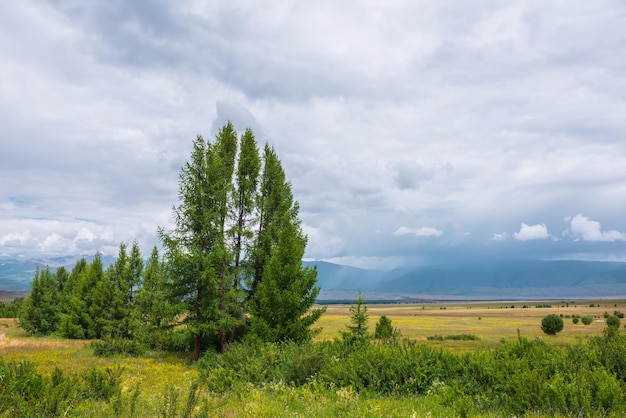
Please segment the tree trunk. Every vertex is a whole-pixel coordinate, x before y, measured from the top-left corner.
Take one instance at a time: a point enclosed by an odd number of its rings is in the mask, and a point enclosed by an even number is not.
[[[194,346],[193,357],[193,362],[197,362],[199,360],[201,347],[201,333],[197,332],[195,336]]]

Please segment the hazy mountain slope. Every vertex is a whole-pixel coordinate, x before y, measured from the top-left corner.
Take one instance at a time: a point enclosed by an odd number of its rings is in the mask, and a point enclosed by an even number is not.
[[[482,299],[523,298],[543,298],[626,297],[626,263],[566,261],[485,261],[439,265],[389,271],[381,270],[367,270],[320,261],[303,263],[306,267],[317,266],[318,282],[322,289],[319,299],[355,299],[357,290],[363,291],[369,299],[398,299],[406,297],[425,298],[478,298]],[[28,290],[36,268],[64,266],[70,270],[81,256],[73,256],[48,259],[30,260],[0,260],[0,289],[10,291],[23,291]],[[106,267],[114,261],[114,257],[107,256],[102,259]],[[94,257],[86,257],[90,262]]]
[[[26,291],[30,289],[31,281],[37,268],[44,268],[47,266],[54,271],[59,267],[64,266],[70,271],[82,256],[66,256],[60,257],[22,260],[10,259],[0,259],[0,289],[10,291]],[[116,260],[111,256],[104,256],[102,259],[105,268]],[[84,256],[89,263],[93,260],[94,256]]]
[[[512,297],[517,295],[525,297],[560,297],[613,296],[626,295],[626,263],[591,262],[575,261],[512,261],[508,262],[485,262],[460,265],[448,265],[432,266],[416,269],[400,277],[380,283],[377,290],[413,294],[426,295],[430,294],[475,297]]]

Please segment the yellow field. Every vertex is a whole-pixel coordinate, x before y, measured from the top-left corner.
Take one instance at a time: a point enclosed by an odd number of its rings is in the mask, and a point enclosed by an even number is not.
[[[612,315],[615,310],[626,312],[626,300],[570,302],[568,306],[559,302],[488,302],[478,303],[458,302],[412,305],[406,304],[368,305],[369,330],[372,334],[380,315],[387,315],[405,338],[459,352],[467,352],[478,348],[495,346],[503,339],[515,339],[519,330],[522,336],[531,339],[539,338],[552,345],[566,345],[588,336],[602,335],[605,326],[603,315],[605,311]],[[197,369],[191,366],[189,356],[163,353],[148,353],[139,357],[123,357],[103,358],[94,356],[88,342],[55,338],[33,338],[19,329],[14,319],[0,319],[0,356],[5,360],[30,360],[43,372],[50,373],[57,365],[66,373],[82,374],[90,368],[120,367],[124,369],[122,384],[123,393],[129,395],[135,387],[141,388],[136,416],[159,416],[168,388],[177,388],[182,396],[199,374]],[[259,416],[258,410],[264,410],[266,416],[277,416],[294,399],[301,397],[307,409],[313,404],[322,408],[313,415],[322,416],[335,416],[340,404],[339,393],[330,392],[323,394],[328,402],[312,402],[322,396],[306,387],[297,389],[285,386],[285,398],[277,398],[277,389],[246,387],[245,393],[240,391],[217,396],[207,392],[202,394],[205,403],[216,416]],[[449,416],[455,410],[440,405],[427,396],[417,399],[409,398],[401,400],[371,398],[346,404],[346,412],[366,408],[386,408],[388,416]],[[331,340],[340,336],[350,322],[349,305],[330,305],[316,326],[323,328],[316,341]],[[564,315],[564,330],[556,336],[545,336],[540,327],[542,317],[552,313]],[[78,416],[90,416],[114,415],[109,404],[91,402],[81,409],[72,410]],[[429,341],[427,337],[437,335],[472,334],[480,338],[476,341]],[[592,315],[595,321],[588,326],[572,323],[571,315]],[[536,308],[538,304],[550,304],[551,308]],[[371,412],[363,415],[378,416],[382,414]],[[417,413],[411,408],[423,409],[424,413]]]
[[[492,346],[504,339],[517,338],[517,332],[530,339],[541,338],[551,344],[562,345],[575,342],[579,338],[595,335],[601,335],[605,326],[603,315],[605,311],[612,315],[615,310],[626,311],[626,300],[612,300],[610,301],[579,301],[563,304],[559,301],[505,302],[454,302],[416,305],[406,304],[367,305],[369,317],[369,331],[373,334],[376,323],[381,315],[387,315],[392,321],[393,326],[399,329],[404,337],[415,341],[465,350],[477,347]],[[349,305],[330,305],[317,324],[322,327],[322,332],[317,336],[316,340],[331,340],[339,336],[350,322]],[[544,316],[552,313],[564,316],[564,330],[556,336],[546,336],[541,329],[541,321]],[[427,336],[458,334],[472,334],[481,338],[476,341],[428,341]],[[573,324],[571,315],[590,315],[594,317],[594,322],[586,327],[583,323]],[[553,306],[549,308],[536,308],[537,304]],[[522,308],[523,304],[530,307]]]
[[[165,353],[149,354],[139,357],[121,357],[107,358],[94,356],[88,341],[62,339],[53,337],[37,338],[29,336],[17,326],[15,319],[0,319],[0,356],[7,361],[13,360],[18,361],[28,360],[34,363],[41,372],[51,372],[56,366],[69,374],[84,374],[89,368],[122,367],[124,371],[123,390],[128,391],[137,386],[142,389],[142,397],[154,403],[171,386],[184,389],[188,387],[197,376],[197,369],[190,366],[190,359],[186,356]]]

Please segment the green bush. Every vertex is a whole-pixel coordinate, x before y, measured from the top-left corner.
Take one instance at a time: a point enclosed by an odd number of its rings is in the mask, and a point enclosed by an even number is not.
[[[392,322],[386,315],[382,315],[379,319],[375,326],[374,338],[386,341],[392,341],[394,342],[401,338],[401,333],[398,329],[393,327]]]
[[[590,315],[586,315],[581,317],[581,322],[585,325],[590,325],[593,321],[593,317]]]
[[[619,328],[620,326],[620,319],[616,316],[611,316],[606,319],[606,324],[608,327],[615,328]]]
[[[541,327],[543,332],[548,335],[555,335],[562,330],[564,326],[563,319],[559,316],[555,314],[551,314],[546,316],[542,320]]]
[[[444,335],[435,334],[435,335],[427,337],[427,340],[434,341],[454,340],[455,341],[475,341],[481,339],[477,336],[472,334],[453,334],[442,336]]]
[[[145,352],[145,348],[138,342],[134,340],[124,339],[105,339],[101,340],[93,340],[90,344],[94,352],[94,355],[104,357],[110,357],[118,355],[139,356]]]
[[[42,374],[38,371],[33,363],[26,361],[4,363],[0,356],[0,412],[9,416],[66,416],[68,411],[80,402],[91,400],[110,402],[113,398],[121,399],[121,380],[122,368],[100,370],[95,368],[90,369],[83,377],[65,375],[58,367],[49,375]]]

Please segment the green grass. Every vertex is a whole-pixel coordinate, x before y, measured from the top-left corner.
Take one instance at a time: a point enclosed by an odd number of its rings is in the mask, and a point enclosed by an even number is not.
[[[565,326],[563,331],[556,336],[546,336],[541,329],[541,318],[551,313],[567,315],[591,315],[600,319],[605,311],[611,313],[615,310],[625,309],[626,301],[622,300],[609,301],[578,301],[562,307],[560,301],[542,302],[533,301],[529,302],[518,301],[512,302],[457,302],[417,305],[400,304],[378,305],[368,305],[370,332],[381,315],[387,315],[392,321],[393,326],[399,329],[404,337],[419,342],[424,342],[453,349],[470,350],[482,347],[494,347],[502,340],[517,338],[518,330],[524,336],[531,339],[540,338],[553,345],[565,345],[575,343],[580,338],[603,335],[604,323],[595,321],[590,325],[573,324],[570,319],[564,318]],[[322,332],[315,338],[319,341],[331,340],[338,336],[340,331],[345,331],[350,320],[349,305],[330,305],[317,325],[322,327]],[[472,334],[478,337],[478,341],[428,341],[428,337],[437,334]],[[535,308],[539,304],[551,304],[552,308]],[[589,308],[590,303],[601,306]],[[532,307],[521,308],[525,304]]]
[[[192,416],[248,417],[281,416],[307,416],[324,417],[347,416],[437,417],[460,416],[467,412],[471,416],[491,416],[482,411],[468,410],[459,402],[442,403],[440,397],[424,395],[418,396],[401,395],[387,396],[356,392],[352,387],[329,387],[320,385],[313,381],[302,386],[288,385],[280,382],[257,385],[243,382],[222,393],[214,393],[201,386],[194,393],[191,386],[199,377],[198,369],[189,361],[189,355],[149,352],[139,357],[95,357],[89,342],[48,337],[35,339],[20,330],[13,319],[0,319],[0,356],[5,361],[29,361],[34,363],[39,371],[49,377],[57,366],[66,374],[83,375],[91,368],[103,369],[117,367],[122,368],[122,397],[117,403],[91,400],[72,404],[70,416],[116,416],[120,410],[130,412],[132,403],[133,416],[182,416],[190,394],[196,395]],[[539,339],[550,345],[567,346],[589,336],[602,336],[604,326],[602,315],[605,311],[626,310],[626,301],[581,301],[566,307],[557,302],[550,302],[551,308],[534,308],[537,302],[516,302],[514,310],[510,308],[512,303],[452,303],[425,305],[368,305],[370,333],[381,315],[387,315],[406,338],[435,347],[439,347],[456,352],[469,352],[497,346],[503,339],[510,341],[518,338],[518,333],[531,340]],[[336,339],[350,321],[349,305],[332,305],[316,325],[324,330],[315,338],[319,341]],[[550,313],[569,315],[591,315],[598,318],[591,325],[573,324],[571,319],[564,318],[565,328],[558,336],[547,336],[540,330],[541,318]],[[450,335],[476,335],[477,340],[445,339]],[[429,341],[428,337],[436,334],[444,336],[443,341]],[[599,306],[588,308],[589,302]],[[525,303],[532,307],[520,308]]]

